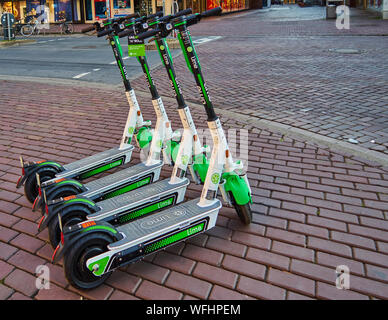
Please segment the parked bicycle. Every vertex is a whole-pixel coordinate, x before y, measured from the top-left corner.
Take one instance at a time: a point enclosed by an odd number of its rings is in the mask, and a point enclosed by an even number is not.
[[[37,35],[40,33],[39,22],[37,19],[33,19],[28,22],[29,23],[23,24],[21,23],[15,24],[15,33],[19,33],[22,35],[27,37],[32,35],[33,34]]]
[[[59,29],[60,27],[61,34],[72,34],[74,31],[74,27],[72,23],[68,21],[64,20],[59,25]]]

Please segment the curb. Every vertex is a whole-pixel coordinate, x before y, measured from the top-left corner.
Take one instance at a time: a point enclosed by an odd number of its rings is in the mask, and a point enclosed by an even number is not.
[[[33,40],[27,39],[29,40],[16,40],[4,41],[0,41],[0,47],[18,46],[21,45],[31,43],[35,43],[36,41],[37,40]]]
[[[343,141],[338,140],[318,134],[302,129],[294,127],[277,122],[245,115],[235,112],[215,107],[215,111],[219,114],[243,123],[245,125],[252,125],[257,128],[279,133],[285,136],[299,140],[315,143],[319,145],[327,147],[331,151],[350,156],[358,157],[374,163],[388,169],[388,156],[377,151],[371,150]],[[112,85],[75,80],[63,79],[16,76],[0,75],[0,80],[27,82],[35,82],[53,85],[78,86],[92,88],[97,88],[122,92],[122,84]],[[136,95],[143,97],[149,97],[149,93],[145,91],[137,90]],[[198,109],[202,109],[203,105],[187,101],[189,106]],[[163,101],[164,100],[175,104],[175,99],[167,96],[162,96]]]

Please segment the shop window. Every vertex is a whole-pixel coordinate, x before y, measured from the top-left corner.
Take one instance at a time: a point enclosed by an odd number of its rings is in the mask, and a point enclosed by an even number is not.
[[[97,20],[101,19],[105,19],[107,18],[107,14],[106,9],[107,11],[106,4],[106,0],[94,0],[95,10],[95,19]]]
[[[92,7],[92,0],[86,0],[85,3],[85,12],[86,20],[93,20]]]

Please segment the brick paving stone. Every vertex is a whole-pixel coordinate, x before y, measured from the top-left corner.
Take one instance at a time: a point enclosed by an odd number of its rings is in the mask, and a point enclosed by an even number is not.
[[[212,284],[208,282],[189,276],[173,271],[169,276],[165,284],[166,286],[179,291],[192,295],[201,299],[206,299],[208,296],[212,286]]]
[[[172,254],[165,252],[159,252],[153,261],[156,264],[182,273],[189,274],[191,273],[196,263],[195,261],[178,255]]]
[[[7,262],[13,265],[18,268],[33,274],[35,273],[38,266],[43,265],[47,262],[46,261],[34,255],[22,250],[18,250],[15,254],[8,259]]]
[[[309,295],[314,296],[315,290],[315,282],[312,280],[283,271],[277,270],[273,268],[269,270],[268,279],[269,282],[276,285],[280,285],[280,286],[300,293]]]
[[[34,295],[37,291],[36,284],[36,277],[35,277],[30,274],[18,269],[15,269],[14,271],[5,278],[4,283],[6,285],[13,288],[18,291],[30,297]]]
[[[192,273],[192,275],[198,278],[215,283],[228,288],[234,289],[237,281],[238,276],[236,273],[228,271],[223,269],[199,262],[196,266]]]
[[[268,227],[270,228],[267,228],[266,236],[272,239],[274,239],[286,242],[297,245],[305,245],[306,241],[306,239],[303,235],[296,233],[279,229],[272,228]]]
[[[19,234],[19,233],[11,229],[0,226],[0,241],[6,242],[6,243],[8,242]]]
[[[246,257],[246,259],[266,265],[272,266],[283,270],[288,270],[289,268],[290,259],[289,258],[282,255],[258,249],[253,248],[249,248]]]
[[[245,275],[249,277],[257,279],[264,280],[267,268],[264,265],[249,261],[245,259],[238,258],[230,255],[226,255],[223,260],[222,267],[228,270],[241,274]]]
[[[337,300],[369,300],[369,296],[361,294],[353,291],[341,289],[336,288],[335,284],[331,284],[331,285],[324,283],[318,282],[317,285],[317,297],[322,299]]]
[[[40,289],[37,294],[34,298],[38,300],[80,300],[80,296],[72,292],[66,290],[51,283],[50,284],[50,288],[48,289]]]
[[[145,280],[145,281],[142,282],[140,286],[136,292],[136,296],[142,299],[151,300],[158,300],[162,299],[169,300],[179,300],[182,298],[183,294],[179,292],[169,288],[167,288]]]
[[[352,256],[351,249],[349,246],[337,243],[337,242],[326,240],[321,239],[309,236],[308,239],[308,247],[325,252],[331,253],[338,254],[342,256],[346,256],[350,257]]]
[[[140,299],[134,296],[118,290],[115,290],[109,298],[109,300],[138,300]]]
[[[0,285],[0,300],[5,300],[9,298],[13,293],[14,291],[13,289],[8,287],[1,284]]]
[[[44,242],[28,235],[22,233],[10,241],[10,245],[11,244],[20,248],[28,251],[32,253],[34,253],[44,245]]]
[[[122,271],[118,270],[116,270],[108,279],[106,283],[111,286],[117,289],[121,290],[130,294],[133,294],[138,287],[141,281],[141,278],[134,276]]]
[[[255,280],[241,275],[237,288],[237,290],[248,295],[261,299],[280,300],[285,298],[286,291],[283,289],[273,285],[260,281]]]
[[[94,289],[90,290],[80,290],[69,286],[69,290],[82,297],[82,299],[85,298],[91,300],[107,300],[111,295],[114,289],[106,284],[102,284],[102,285]]]
[[[4,279],[7,275],[11,273],[11,271],[15,268],[12,265],[6,262],[0,260],[0,280]]]
[[[212,290],[209,297],[209,300],[248,300],[253,299],[246,295],[238,293],[238,292],[216,285],[215,285]]]
[[[359,248],[354,248],[354,255],[357,260],[358,260],[385,267],[388,265],[388,255],[386,254],[379,253],[372,251]]]
[[[238,243],[229,241],[222,239],[214,237],[209,237],[208,241],[206,245],[207,248],[215,250],[218,250],[222,252],[232,254],[241,257],[243,257],[246,251],[246,246]],[[248,235],[247,239],[251,239],[256,236],[251,235]],[[258,237],[256,237],[260,239],[262,238]]]
[[[167,269],[144,261],[140,261],[140,262],[135,263],[128,266],[127,270],[128,272],[137,276],[144,277],[145,279],[153,281],[161,284],[165,281],[170,271]]]
[[[384,283],[369,279],[356,276],[351,276],[350,281],[350,290],[353,290],[369,296],[376,297],[381,299],[385,299],[388,293],[388,286]]]
[[[5,261],[15,253],[18,249],[13,246],[6,244],[2,242],[0,242],[0,259],[4,260]]]
[[[362,262],[330,254],[322,252],[318,252],[317,255],[317,263],[321,265],[331,267],[335,269],[340,265],[344,265],[348,266],[351,274],[357,274],[363,276],[365,275],[364,266]]]
[[[220,264],[224,254],[217,251],[205,248],[198,247],[193,245],[187,245],[183,251],[182,254],[184,257],[204,262],[209,264],[218,265]]]

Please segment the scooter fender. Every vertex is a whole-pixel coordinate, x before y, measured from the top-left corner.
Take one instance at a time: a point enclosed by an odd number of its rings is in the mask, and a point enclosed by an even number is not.
[[[57,218],[59,213],[60,217],[64,219],[66,215],[75,210],[84,211],[86,215],[87,215],[93,212],[97,212],[99,208],[95,203],[87,198],[83,197],[77,197],[76,195],[62,198],[49,202],[46,207],[45,212],[40,221],[38,227],[38,231],[41,231],[48,226],[52,219]]]
[[[60,179],[46,186],[42,186],[42,191],[44,190],[46,197],[48,201],[49,202],[56,199],[55,195],[59,193],[61,189],[66,189],[67,191],[72,190],[73,190],[74,194],[78,194],[83,192],[87,190],[83,185],[83,184],[78,181],[70,179],[69,180],[65,179]],[[42,215],[44,214],[45,210],[45,203],[41,196],[39,198],[33,206],[33,211],[40,207],[42,211]]]
[[[124,237],[109,223],[104,221],[98,221],[90,220],[72,226],[64,227],[63,231],[61,235],[61,241],[58,245],[53,254],[52,259],[52,263],[55,263],[60,260],[73,245],[82,238],[92,233],[102,233],[106,234],[112,238],[112,242],[119,241]]]
[[[31,176],[44,170],[51,170],[56,173],[57,173],[61,172],[65,170],[63,166],[56,162],[50,161],[41,161],[37,162],[27,163],[22,167],[22,174],[18,180],[15,188],[19,188],[24,185],[25,181]]]
[[[225,179],[224,190],[225,188],[226,193],[231,192],[233,195],[235,200],[238,205],[244,205],[248,203],[252,203],[252,198],[249,186],[247,184],[244,178],[240,176],[234,172],[227,172],[223,173],[222,178]]]

